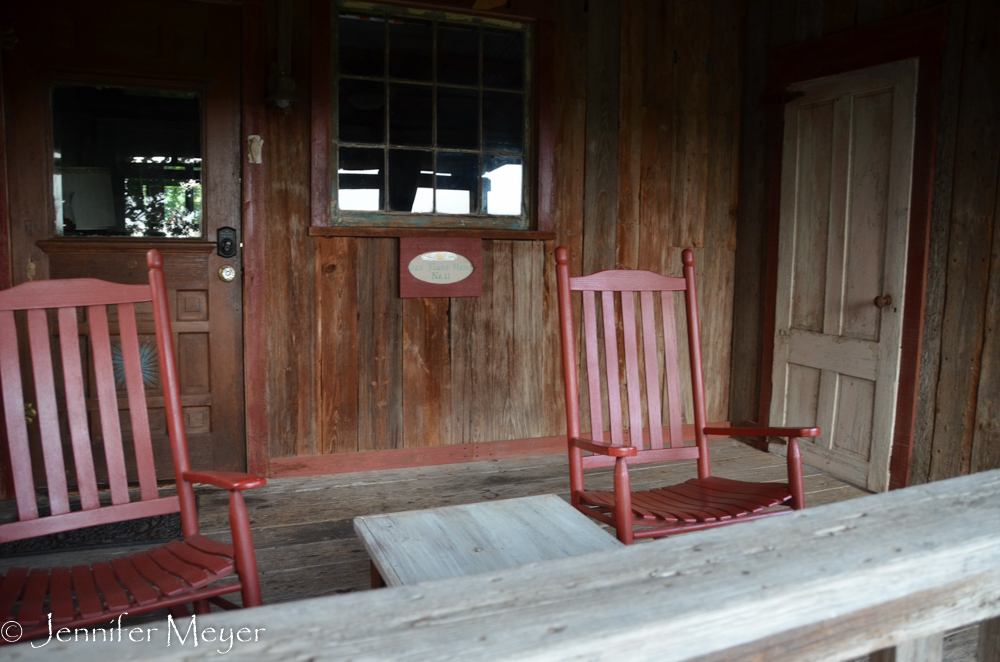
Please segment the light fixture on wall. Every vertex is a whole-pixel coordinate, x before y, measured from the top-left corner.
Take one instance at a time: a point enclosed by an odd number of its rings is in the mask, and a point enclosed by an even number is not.
[[[294,81],[288,73],[276,64],[272,68],[272,72],[269,74],[267,82],[267,93],[266,100],[272,102],[279,108],[287,108],[293,103],[298,100],[295,93],[296,85]]]
[[[267,93],[266,100],[272,102],[280,108],[287,108],[298,99],[295,93],[296,87],[295,82],[288,72],[291,70],[291,3],[286,0],[282,0],[277,4],[278,19],[277,50],[277,61],[271,65],[271,71],[267,80]]]

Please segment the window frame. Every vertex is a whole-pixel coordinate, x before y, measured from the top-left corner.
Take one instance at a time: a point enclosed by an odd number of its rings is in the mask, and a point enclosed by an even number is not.
[[[469,12],[468,3],[446,0],[437,2],[433,11],[421,3],[381,2],[377,3],[351,2],[348,9],[357,11],[410,10],[412,16],[420,18],[421,9],[434,18],[472,17],[479,20],[469,24],[524,23],[530,36],[525,48],[534,55],[525,74],[528,84],[524,87],[527,103],[525,144],[521,156],[525,170],[522,201],[525,216],[426,214],[403,212],[335,212],[333,187],[337,169],[334,120],[335,98],[334,76],[336,19],[343,3],[337,0],[314,0],[312,6],[313,43],[312,100],[312,157],[311,226],[308,233],[313,236],[476,236],[486,238],[531,239],[553,239],[553,105],[551,96],[553,19],[555,7],[549,3],[515,3],[502,11]],[[512,220],[527,227],[510,228]],[[477,154],[488,155],[491,151],[479,149]]]

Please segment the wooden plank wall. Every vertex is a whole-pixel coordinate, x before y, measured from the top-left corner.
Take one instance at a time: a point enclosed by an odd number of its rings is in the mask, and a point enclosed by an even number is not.
[[[1000,8],[994,0],[952,0],[941,88],[928,275],[917,416],[912,455],[911,484],[1000,467],[1000,220],[997,213],[998,177],[1000,173]],[[760,392],[760,347],[771,339],[762,338],[764,292],[763,255],[767,240],[766,157],[769,137],[767,119],[758,102],[766,81],[768,50],[802,42],[942,3],[937,0],[822,0],[804,3],[791,0],[750,0],[747,9],[747,35],[744,62],[738,237],[732,382],[731,421],[757,421]]]
[[[532,438],[565,432],[553,252],[557,245],[569,246],[573,274],[620,266],[680,274],[680,250],[694,247],[699,280],[709,421],[728,420],[735,259],[741,46],[744,0],[672,1],[558,0],[554,67],[556,241],[540,242],[487,240],[483,242],[483,295],[477,298],[401,300],[398,296],[398,243],[397,239],[309,237],[309,168],[308,39],[293,40],[293,74],[302,100],[286,112],[269,106],[265,147],[268,166],[267,224],[270,457],[277,458]],[[308,2],[293,0],[295,35],[309,34]],[[692,422],[688,393],[686,422]]]

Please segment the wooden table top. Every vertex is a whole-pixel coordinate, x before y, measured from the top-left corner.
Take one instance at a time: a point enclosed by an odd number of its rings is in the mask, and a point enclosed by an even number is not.
[[[398,586],[494,571],[536,562],[620,548],[622,544],[592,520],[555,495],[543,495],[421,510],[358,517],[354,519],[355,531],[363,542],[373,563],[388,586]]]

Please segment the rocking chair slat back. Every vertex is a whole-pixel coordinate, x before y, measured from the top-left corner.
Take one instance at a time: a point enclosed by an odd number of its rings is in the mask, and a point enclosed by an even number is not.
[[[91,280],[58,282],[64,289],[57,295],[51,281],[0,293],[0,332],[6,340],[0,349],[0,382],[3,390],[9,449],[20,522],[5,525],[0,538],[3,542],[135,517],[159,515],[180,510],[178,497],[159,498],[134,303],[153,300],[151,286],[123,285]],[[100,428],[111,506],[101,507],[96,462],[86,402],[87,380],[80,348],[80,326],[78,306],[85,307]],[[40,520],[25,411],[26,400],[37,406],[38,426],[49,511]],[[126,390],[141,502],[130,503],[129,482],[119,408],[118,385]],[[26,310],[28,343],[35,396],[25,395],[14,310]],[[79,492],[80,511],[71,512],[62,434],[68,428],[73,470]],[[111,332],[116,332],[121,346],[121,363],[116,381]],[[57,385],[53,345],[61,362],[62,384]],[[43,305],[56,310],[53,319],[58,341],[53,340],[49,314]],[[117,323],[109,324],[108,305],[117,306]]]
[[[592,438],[598,441],[603,441],[603,422],[597,335],[596,332],[584,335],[589,398]],[[596,312],[594,291],[582,291],[583,307],[583,321],[585,330],[591,328],[596,329]]]
[[[145,382],[140,354],[134,307],[133,303],[118,304],[120,340],[125,374],[132,434],[141,496],[143,500],[158,498],[158,494],[152,445],[145,394]]]
[[[633,445],[643,445],[642,430],[642,396],[639,375],[638,355],[634,303],[634,297],[632,292],[622,292],[621,297],[621,304],[623,325],[622,332],[624,343],[626,383],[628,401],[629,421],[630,429],[639,430],[640,436],[632,441]]]
[[[129,502],[127,477],[114,377],[106,305],[93,305],[88,307],[87,318],[90,326],[102,435],[112,504],[117,505]]]
[[[683,448],[681,390],[677,330],[674,309],[674,293],[682,290],[687,300],[694,286],[685,279],[666,277],[648,272],[606,272],[568,279],[570,291],[581,291],[583,307],[582,324],[592,440],[603,441],[606,433],[610,432],[610,443],[615,446],[632,445],[642,450],[664,451],[665,447],[678,450]],[[698,456],[685,450],[681,455],[660,453],[648,459],[629,458],[629,463]],[[589,456],[584,459],[584,466],[604,466],[608,458]],[[622,371],[623,367],[628,416],[626,429],[622,408]],[[595,292],[601,292],[601,320],[597,319]],[[655,292],[659,292],[661,312],[657,315]],[[608,428],[603,425],[604,406],[610,419]],[[621,312],[620,334],[616,322],[618,305]],[[695,397],[696,407],[703,406],[704,397]],[[700,375],[700,364],[696,370],[692,364],[692,375]],[[639,311],[635,305],[636,292],[639,296]],[[620,362],[620,348],[624,356],[624,366]],[[664,434],[664,426],[668,431],[668,444]],[[700,352],[691,359],[700,361]],[[701,384],[700,380],[695,383],[696,392]],[[657,316],[662,326],[657,330]],[[603,366],[599,357],[603,350]]]
[[[36,402],[51,515],[68,514],[69,506],[65,467],[62,452],[55,393],[55,388],[46,311],[36,309],[27,311],[29,339],[36,395]]]
[[[678,448],[683,445],[682,426],[681,387],[678,354],[677,349],[678,345],[674,306],[674,294],[667,292],[661,292],[661,310],[665,355],[665,370],[669,426],[670,428],[670,448]]]
[[[604,346],[610,426],[611,443],[616,446],[624,446],[624,431],[621,407],[621,393],[619,375],[619,368],[617,334],[615,318],[614,292],[604,290],[601,294],[603,320]],[[597,335],[597,328],[589,328],[584,329],[585,334]]]
[[[648,366],[658,366],[654,303],[653,292],[643,290],[640,294],[640,305],[642,325],[643,353],[645,370],[647,403],[650,437],[650,445],[652,449],[658,450],[663,448],[663,430],[661,408],[660,382],[658,370],[650,370]]]
[[[58,308],[58,316],[60,347],[62,359],[67,413],[78,489],[83,510],[91,510],[100,506],[86,407],[82,365],[78,335],[77,313],[74,307]]]
[[[9,454],[14,481],[14,487],[19,519],[25,521],[37,519],[38,515],[31,464],[27,426],[24,414],[25,406],[21,385],[22,384],[17,342],[0,343],[0,382],[2,386]],[[14,313],[10,310],[0,310],[0,337],[12,339],[17,337]]]

